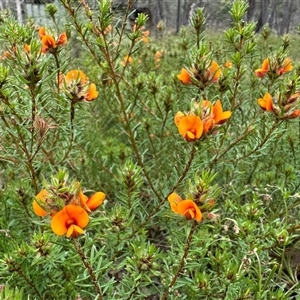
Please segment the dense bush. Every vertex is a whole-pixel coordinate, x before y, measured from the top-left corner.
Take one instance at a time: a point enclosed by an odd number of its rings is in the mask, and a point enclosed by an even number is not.
[[[46,9],[53,20],[53,28],[36,27],[32,21],[25,25],[18,24],[7,12],[2,12],[0,18],[1,60],[0,68],[1,192],[0,236],[1,268],[0,280],[2,299],[275,299],[300,299],[298,275],[299,187],[300,95],[299,68],[295,60],[297,55],[289,36],[274,39],[266,26],[260,35],[254,34],[255,24],[243,21],[248,5],[240,0],[234,1],[231,8],[232,26],[216,38],[205,33],[205,11],[197,9],[191,20],[191,27],[182,28],[179,37],[168,37],[163,22],[158,24],[156,41],[146,29],[147,16],[140,13],[129,32],[126,23],[132,4],[130,0],[123,19],[114,19],[110,0],[99,0],[99,10],[91,11],[84,1],[60,0],[69,19],[66,24],[58,26],[55,6],[49,4]]]

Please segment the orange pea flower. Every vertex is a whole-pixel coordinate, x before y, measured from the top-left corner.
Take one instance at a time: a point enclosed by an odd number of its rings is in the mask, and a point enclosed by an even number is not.
[[[155,61],[156,63],[160,62],[160,61],[163,56],[163,52],[161,51],[156,51],[155,55],[154,56]]]
[[[171,208],[172,211],[185,217],[187,220],[194,219],[199,223],[202,219],[202,214],[199,208],[194,201],[189,199],[183,200],[182,199],[178,194],[174,193],[173,193],[168,196],[168,200],[170,204]]]
[[[26,44],[25,44],[24,48],[27,53],[30,53],[30,45]]]
[[[285,58],[284,63],[283,61],[283,65],[278,71],[278,75],[280,76],[287,72],[291,71],[293,68],[291,61],[289,58]]]
[[[106,195],[102,192],[97,192],[94,194],[89,198],[85,195],[84,195],[82,191],[80,189],[79,196],[82,207],[86,209],[87,212],[93,211],[101,205],[105,199]]]
[[[273,109],[273,105],[272,96],[268,93],[266,93],[263,98],[259,98],[257,101],[260,106],[263,110],[270,111],[274,110]]]
[[[65,79],[67,83],[70,83],[74,81],[81,81],[79,82],[83,83],[87,82],[87,78],[85,74],[80,70],[71,70],[65,75]]]
[[[227,68],[232,68],[232,63],[233,62],[227,61],[224,63],[224,67]]]
[[[84,209],[79,206],[75,205],[68,205],[54,215],[51,221],[51,227],[54,233],[60,236],[64,235],[75,238],[84,233],[83,229],[88,225],[89,221],[89,217],[87,213]]]
[[[295,110],[288,114],[287,114],[286,118],[289,119],[297,118],[300,114],[300,109],[295,109]]]
[[[174,118],[175,125],[178,126],[178,125],[180,121],[185,115],[183,112],[179,111],[180,112],[177,112]]]
[[[144,43],[148,43],[149,41],[149,37],[150,31],[142,31],[142,40]]]
[[[188,85],[192,83],[190,73],[186,70],[188,69],[183,68],[182,67],[181,72],[178,76],[177,74],[177,77],[183,84]]]
[[[40,27],[38,33],[40,39],[42,39],[46,34],[46,32],[45,27]]]
[[[179,120],[177,125],[179,132],[187,142],[191,142],[201,137],[203,132],[203,123],[201,119],[197,116],[193,115],[187,115],[189,116],[184,116]]]
[[[45,37],[44,35],[41,41],[42,43],[42,53],[46,53],[49,52],[50,49],[52,49],[56,48],[56,43],[53,37],[49,35],[45,35]]]
[[[149,41],[149,37],[148,39],[150,32],[149,30],[145,31],[142,31],[143,28],[144,30],[144,27],[140,28],[140,27],[138,28],[137,24],[134,24],[133,28],[133,32],[136,32],[138,29],[141,30],[142,36],[141,37],[141,38],[144,43],[148,43]]]
[[[222,105],[220,100],[217,100],[215,104],[214,103],[213,112],[213,118],[215,122],[215,124],[221,124],[225,122],[225,121],[231,117],[232,112],[230,111],[223,111]]]
[[[67,42],[67,36],[65,32],[60,34],[57,40],[52,36],[47,34],[45,29],[44,27],[40,27],[38,33],[40,39],[42,43],[42,53],[46,53],[54,51],[58,48],[56,47],[65,45]]]
[[[67,42],[67,36],[65,32],[64,32],[60,34],[57,41],[57,45],[61,45],[62,46],[66,44]]]
[[[256,76],[261,78],[265,76],[268,73],[269,69],[269,58],[266,58],[263,62],[262,67],[258,69],[255,70],[255,74]]]
[[[85,100],[87,101],[91,101],[97,98],[98,97],[98,93],[96,89],[96,85],[92,83],[91,83],[87,92],[85,96]]]
[[[207,71],[207,79],[213,83],[219,82],[218,81],[222,73],[220,67],[216,61],[212,61],[210,66]]]
[[[33,210],[35,214],[42,217],[47,215],[48,213],[38,202],[42,203],[46,203],[44,204],[47,205],[46,201],[47,197],[49,194],[47,190],[45,189],[43,189],[37,194],[34,200],[32,206],[33,204]]]
[[[124,55],[123,61],[120,62],[120,64],[124,67],[128,65],[128,64],[132,64],[133,62],[133,60],[131,56],[126,55],[125,57]]]
[[[203,130],[204,133],[208,133],[214,127],[223,123],[228,119],[231,117],[232,113],[231,111],[223,111],[222,105],[220,100],[217,100],[215,104],[213,105],[210,101],[206,100],[204,100],[202,106],[202,117],[204,129]]]
[[[74,102],[78,102],[84,100],[89,102],[95,100],[98,96],[98,92],[95,84],[89,82],[89,80],[85,74],[80,70],[71,70],[64,76],[64,80],[63,81],[61,77],[61,84],[63,83],[66,90],[70,93],[71,97]]]

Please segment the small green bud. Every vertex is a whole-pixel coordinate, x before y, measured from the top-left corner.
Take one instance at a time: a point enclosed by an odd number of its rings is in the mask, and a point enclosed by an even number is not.
[[[50,4],[46,4],[46,6],[45,10],[48,15],[52,18],[53,18],[55,14],[56,14],[58,9],[56,5],[55,4],[49,3]]]

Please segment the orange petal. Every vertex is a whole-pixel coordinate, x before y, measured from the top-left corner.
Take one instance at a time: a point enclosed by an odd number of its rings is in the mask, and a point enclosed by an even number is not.
[[[173,193],[169,195],[168,198],[169,204],[170,202],[171,210],[176,213],[177,213],[177,207],[178,203],[182,201],[181,197],[176,193]]]
[[[92,83],[91,85],[90,83],[89,89],[86,95],[85,96],[85,100],[87,101],[91,101],[97,98],[98,97],[98,93],[96,89],[96,85]]]
[[[192,218],[199,222],[202,220],[202,214],[199,208],[195,203],[195,202],[189,199],[185,200],[182,200],[177,206],[177,213],[180,214],[188,219],[190,219]]]
[[[273,106],[272,97],[269,93],[266,93],[263,98],[259,98],[257,101],[258,103],[261,107],[263,109],[267,111],[271,111],[273,110]]]
[[[51,227],[54,233],[58,235],[62,235],[66,234],[69,229],[70,226],[75,225],[81,228],[81,229],[85,227],[86,227],[89,222],[89,217],[87,213],[84,209],[79,206],[75,205],[67,205],[60,211],[56,213],[53,217],[51,221]],[[68,234],[72,234],[74,229],[77,229],[74,227],[71,228]]]
[[[47,211],[46,211],[39,205],[38,201],[42,202],[45,202],[48,195],[49,194],[47,190],[44,189],[40,191],[36,197],[37,200],[39,201],[35,200],[33,202],[33,210],[35,214],[42,217],[47,215]]]
[[[44,27],[40,27],[39,30],[38,35],[39,33],[39,38],[42,39],[46,34],[45,28]]]
[[[68,72],[65,77],[66,82],[68,83],[72,81],[80,81],[81,83],[85,83],[87,80],[87,78],[85,74],[80,70],[72,70]]]
[[[269,60],[267,57],[263,62],[262,66],[262,70],[267,71],[268,71],[269,67]]]
[[[27,53],[31,52],[30,51],[30,45],[26,44],[25,44],[24,48]]]
[[[121,65],[126,66],[128,64],[132,64],[133,62],[133,61],[132,57],[131,57],[127,55],[123,58],[123,61],[121,61]]]
[[[263,62],[262,67],[256,70],[255,71],[256,76],[261,78],[262,77],[263,77],[268,73],[269,69],[269,60],[267,57]]]
[[[230,118],[231,114],[232,114],[231,111],[227,111],[223,112],[223,110],[222,105],[220,100],[217,100],[215,104],[214,105],[213,111],[214,119],[215,123],[219,124],[224,122],[225,121],[229,118]]]
[[[211,64],[211,66],[209,68],[209,72],[210,76],[213,76],[209,79],[214,83],[216,83],[219,79],[222,73],[220,67],[216,61],[212,61]]]
[[[177,77],[182,83],[187,85],[192,83],[190,76],[190,74],[184,67],[183,69],[182,67],[181,72]]]
[[[290,119],[291,118],[297,118],[300,114],[300,109],[297,109],[295,110],[290,114],[286,117]]]
[[[92,211],[94,210],[102,204],[106,196],[103,192],[97,192],[91,196],[86,203],[87,207]]]
[[[71,237],[75,238],[79,236],[79,235],[84,233],[83,229],[76,225],[72,224],[68,229],[66,235],[67,237]]]
[[[281,67],[278,71],[278,75],[281,75],[292,70],[293,68],[292,63],[291,65],[291,60],[292,59],[286,58],[283,63],[282,69]]]
[[[210,118],[209,118],[204,121],[203,122],[203,131],[204,133],[208,133],[212,128],[215,122],[214,123],[214,119]]]
[[[189,142],[190,142],[201,137],[203,132],[203,123],[199,117],[197,116],[184,116],[180,121],[178,125],[178,129],[180,134]]]
[[[86,203],[88,199],[88,197],[87,196],[83,194],[82,190],[80,188],[79,194],[79,198],[82,206],[84,206]]]
[[[227,68],[232,68],[232,63],[233,62],[227,61],[224,63],[224,67]]]
[[[65,32],[64,32],[61,34],[60,35],[57,41],[57,45],[63,46],[64,45],[67,43],[67,36]]]
[[[184,113],[183,114],[180,110],[179,112],[177,112],[174,118],[175,125],[178,127],[178,125],[181,119],[185,116]]]
[[[55,41],[53,37],[49,35],[44,35],[42,39],[42,43],[43,47],[42,48],[42,52],[45,53],[47,52],[49,48],[52,49],[50,48],[55,48],[56,46],[56,45]]]

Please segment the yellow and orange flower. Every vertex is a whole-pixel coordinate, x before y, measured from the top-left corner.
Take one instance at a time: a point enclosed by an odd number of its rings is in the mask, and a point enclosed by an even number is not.
[[[269,58],[266,58],[263,62],[262,67],[258,69],[255,70],[255,74],[256,76],[261,78],[265,76],[268,73],[269,69]]]
[[[89,222],[89,218],[88,214],[84,209],[79,206],[75,205],[68,205],[54,215],[51,221],[51,227],[54,233],[60,236],[64,235],[75,238],[84,233],[83,229],[87,226]]]
[[[202,136],[203,130],[203,123],[199,116],[193,115],[180,115],[183,113],[179,112],[175,116],[174,120],[179,132],[187,142],[191,142],[196,140],[200,138]]]
[[[91,101],[95,100],[98,96],[98,93],[95,84],[89,82],[89,80],[85,74],[80,70],[71,70],[64,76],[60,78],[60,84],[64,83],[64,86],[65,90],[69,92],[73,101],[76,102],[84,100],[87,101]]]
[[[259,98],[257,101],[261,108],[266,111],[272,111],[273,109],[273,105],[272,96],[268,93],[266,93],[263,98]]]
[[[170,204],[171,208],[172,211],[185,217],[187,220],[194,219],[199,223],[202,219],[202,214],[199,208],[194,201],[190,199],[182,200],[182,199],[177,193],[173,193],[168,196],[168,200]]]
[[[188,70],[184,68],[183,69],[182,67],[181,72],[177,77],[183,84],[188,85],[192,83],[191,78],[191,76]]]
[[[65,32],[61,33],[56,41],[53,36],[47,34],[45,29],[44,27],[40,27],[39,30],[38,35],[39,33],[39,37],[42,43],[42,53],[46,53],[56,51],[57,47],[65,45],[67,42],[67,36]]]

